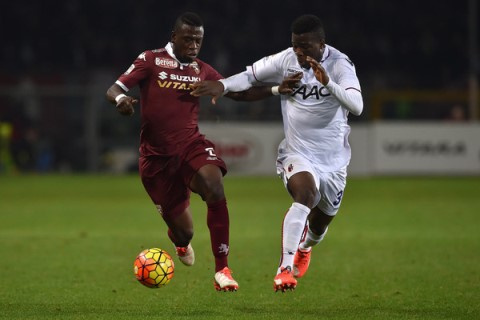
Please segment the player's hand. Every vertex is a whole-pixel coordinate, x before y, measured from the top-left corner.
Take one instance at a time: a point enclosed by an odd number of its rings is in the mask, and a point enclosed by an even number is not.
[[[279,93],[284,95],[288,94],[292,94],[295,88],[298,87],[298,83],[299,83],[303,76],[303,72],[298,72],[290,76],[285,77],[282,82],[279,86]]]
[[[132,97],[128,96],[121,98],[116,106],[118,112],[123,115],[128,116],[132,116],[134,113],[134,105],[138,103],[138,100]]]
[[[190,85],[190,87],[192,90],[191,95],[196,97],[205,96],[212,96],[212,104],[216,104],[216,101],[223,95],[224,89],[223,83],[219,81],[212,81],[207,80],[203,81],[196,82]]]
[[[329,78],[326,72],[326,71],[321,64],[314,59],[308,56],[307,55],[306,61],[309,62],[310,66],[311,66],[315,76],[318,81],[324,85],[327,85],[329,81]]]

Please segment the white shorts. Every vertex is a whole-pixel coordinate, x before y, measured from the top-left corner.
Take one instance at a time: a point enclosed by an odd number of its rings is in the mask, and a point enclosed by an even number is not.
[[[319,192],[321,198],[317,206],[322,212],[330,216],[335,216],[339,209],[346,185],[347,169],[346,167],[334,172],[322,172],[310,161],[300,155],[294,154],[279,154],[277,161],[277,173],[283,180],[285,188],[287,188],[287,182],[293,175],[299,172],[308,172],[315,178],[316,187]]]

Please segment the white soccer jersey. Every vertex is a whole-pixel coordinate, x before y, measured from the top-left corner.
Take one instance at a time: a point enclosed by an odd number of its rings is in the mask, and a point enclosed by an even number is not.
[[[289,76],[300,71],[304,73],[300,86],[294,90],[293,95],[281,95],[281,104],[285,136],[283,153],[290,153],[299,154],[308,159],[322,172],[331,172],[336,171],[348,165],[351,157],[351,151],[348,141],[350,130],[347,120],[348,111],[337,98],[332,95],[330,87],[336,83],[343,91],[352,89],[360,92],[360,86],[353,64],[346,55],[334,48],[327,45],[321,62],[331,80],[326,87],[316,79],[312,69],[302,69],[292,48],[264,58],[254,63],[246,73],[252,73],[257,82],[281,83],[284,77]]]

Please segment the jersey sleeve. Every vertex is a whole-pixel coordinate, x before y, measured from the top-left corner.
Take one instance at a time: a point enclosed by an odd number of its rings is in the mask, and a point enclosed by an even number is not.
[[[152,69],[150,66],[153,60],[153,53],[147,51],[142,53],[138,56],[130,67],[120,76],[116,82],[123,90],[128,91],[132,88],[136,86],[141,81],[149,77]]]
[[[334,82],[338,84],[341,87],[345,89],[352,88],[361,91],[360,84],[356,72],[354,64],[346,57],[337,59],[334,65],[332,74]]]
[[[215,81],[220,80],[224,78],[220,73],[211,66],[207,64],[204,66],[208,68],[207,71],[205,80],[210,80]]]
[[[284,68],[287,50],[270,56],[268,56],[263,58],[254,63],[252,66],[247,66],[246,71],[234,75],[227,78],[228,79],[221,80],[224,86],[224,94],[230,91],[237,92],[247,90],[255,84],[268,83],[281,83],[283,79]]]
[[[363,100],[360,86],[358,78],[356,75],[355,68],[352,62],[347,57],[336,59],[333,69],[331,80],[325,87],[339,100],[343,107],[353,114],[358,116],[363,112]]]
[[[285,63],[285,55],[286,51],[282,51],[282,52],[272,55],[263,58],[257,61],[252,65],[251,70],[256,81],[258,82],[277,83],[281,83],[284,76],[283,71],[283,66]]]

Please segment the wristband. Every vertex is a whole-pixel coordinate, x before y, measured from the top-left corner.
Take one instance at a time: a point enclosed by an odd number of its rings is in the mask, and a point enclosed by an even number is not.
[[[275,96],[280,95],[279,88],[279,86],[273,86],[271,89],[272,94]]]
[[[126,96],[126,95],[122,93],[122,94],[117,95],[115,98],[115,100],[117,104],[117,106],[120,100],[121,99],[128,96]]]

